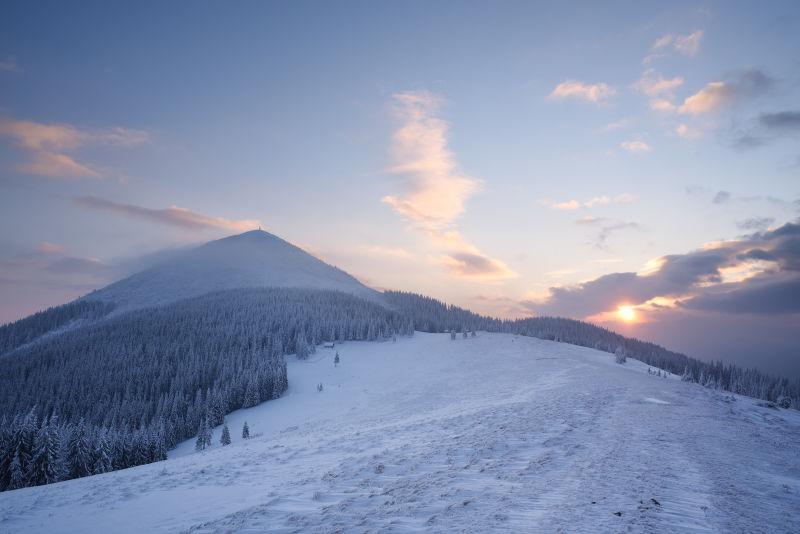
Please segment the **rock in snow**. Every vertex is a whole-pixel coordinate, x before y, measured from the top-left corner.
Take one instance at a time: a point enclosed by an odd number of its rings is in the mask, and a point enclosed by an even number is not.
[[[800,412],[759,407],[753,398],[730,404],[711,389],[647,374],[647,366],[631,359],[625,366],[615,365],[613,355],[571,345],[503,334],[485,334],[452,342],[447,334],[420,334],[386,343],[350,342],[337,347],[342,362],[335,368],[331,351],[319,351],[311,360],[289,362],[289,391],[281,398],[227,416],[233,443],[222,448],[217,427],[211,449],[197,454],[189,441],[177,447],[166,461],[76,480],[0,494],[0,532],[354,532],[417,531],[448,532],[800,532]],[[248,422],[253,439],[241,439],[243,421]]]

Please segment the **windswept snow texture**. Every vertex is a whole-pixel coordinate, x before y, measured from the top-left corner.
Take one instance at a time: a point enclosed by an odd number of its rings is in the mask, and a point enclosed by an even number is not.
[[[296,287],[337,290],[376,301],[381,301],[381,294],[365,286],[346,272],[325,263],[286,241],[260,230],[249,232],[217,240],[179,254],[155,266],[87,295],[85,299],[111,302],[117,305],[115,313],[135,309],[162,305],[215,291],[255,287]]]
[[[758,406],[755,400],[725,395],[675,379],[648,375],[646,366],[629,358],[626,365],[615,364],[613,355],[570,345],[510,335],[480,333],[477,338],[450,340],[449,334],[419,334],[393,342],[337,345],[342,363],[333,366],[334,350],[321,349],[308,361],[289,362],[289,391],[282,398],[227,416],[234,444],[224,448],[219,445],[220,428],[215,429],[213,448],[198,454],[190,441],[179,446],[167,461],[77,480],[0,494],[0,532],[417,532],[800,532],[800,413]],[[246,419],[255,438],[242,441],[241,428]]]

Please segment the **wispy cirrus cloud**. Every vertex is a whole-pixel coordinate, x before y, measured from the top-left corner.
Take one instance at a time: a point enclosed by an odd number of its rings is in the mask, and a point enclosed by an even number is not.
[[[680,123],[675,127],[674,132],[677,135],[682,138],[691,140],[696,139],[702,137],[702,132],[696,128],[690,126],[684,123]]]
[[[357,247],[358,252],[367,256],[380,257],[385,257],[397,259],[410,259],[414,256],[409,251],[401,247],[394,247],[379,245],[368,245],[364,244]]]
[[[71,153],[85,146],[107,146],[130,147],[149,141],[149,133],[142,131],[123,128],[114,128],[102,130],[84,130],[68,124],[45,124],[32,121],[7,118],[0,118],[0,136],[10,139],[13,145],[27,155],[28,160],[16,166],[23,173],[54,178],[102,178],[103,172],[91,164],[79,162]]]
[[[679,76],[673,78],[665,79],[663,76],[652,69],[648,69],[638,81],[633,84],[633,88],[651,97],[656,97],[665,94],[670,94],[683,85],[684,79]]]
[[[543,201],[543,203],[553,209],[566,211],[577,210],[582,208],[586,209],[601,205],[613,204],[630,204],[636,201],[637,197],[629,193],[622,193],[612,198],[606,195],[595,197],[583,202],[573,199],[561,202]]]
[[[62,245],[50,242],[41,242],[37,247],[37,251],[46,254],[60,254],[66,251]]]
[[[684,79],[679,76],[672,78],[666,78],[652,69],[648,69],[637,82],[632,85],[633,89],[646,95],[650,98],[649,103],[651,109],[662,111],[674,111],[675,107],[674,101],[675,95],[675,91],[683,85]]]
[[[138,219],[154,222],[191,230],[200,230],[214,228],[242,232],[254,229],[262,225],[258,220],[236,220],[210,216],[176,206],[171,206],[167,208],[149,208],[128,204],[115,202],[105,199],[92,196],[77,197],[74,202],[76,206],[87,209],[104,211]]]
[[[609,251],[609,238],[614,234],[621,231],[628,230],[644,231],[644,227],[636,222],[616,220],[604,217],[598,217],[587,215],[575,221],[575,224],[595,229],[595,232],[591,238],[589,244],[600,250]]]
[[[394,134],[391,148],[392,164],[388,171],[399,178],[403,193],[382,197],[384,202],[426,236],[431,243],[445,254],[437,260],[452,274],[458,277],[480,281],[495,281],[517,276],[501,261],[489,257],[465,239],[456,228],[456,219],[464,213],[467,199],[481,189],[481,182],[459,170],[453,154],[448,145],[448,123],[438,115],[443,102],[441,98],[427,91],[414,91],[395,94],[393,100],[395,115],[401,124]]]
[[[621,148],[629,152],[638,153],[644,153],[652,151],[652,147],[647,143],[641,140],[628,140],[630,141],[625,141],[620,144]]]
[[[586,83],[576,80],[566,80],[555,87],[548,97],[550,99],[560,100],[572,98],[595,103],[599,103],[612,97],[616,94],[616,90],[612,87],[605,83]]]
[[[682,55],[690,57],[696,56],[700,49],[701,41],[704,35],[704,31],[699,29],[685,35],[675,34],[666,34],[656,39],[652,47],[653,52],[664,51],[671,48],[676,52]]]

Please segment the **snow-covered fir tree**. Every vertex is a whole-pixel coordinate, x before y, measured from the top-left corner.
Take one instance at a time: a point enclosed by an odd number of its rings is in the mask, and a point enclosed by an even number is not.
[[[62,460],[60,430],[56,423],[55,418],[51,418],[40,427],[34,448],[28,475],[28,485],[38,485],[56,482],[62,479],[64,467]]]

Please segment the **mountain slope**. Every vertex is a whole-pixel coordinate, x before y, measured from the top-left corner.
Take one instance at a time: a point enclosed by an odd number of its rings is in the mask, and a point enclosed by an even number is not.
[[[725,395],[693,384],[647,374],[647,367],[635,360],[618,366],[610,354],[586,348],[506,334],[479,334],[477,338],[450,340],[447,334],[419,334],[393,342],[337,344],[342,363],[333,367],[333,351],[321,350],[308,361],[289,361],[289,389],[282,398],[228,415],[233,445],[221,448],[216,428],[213,449],[196,454],[191,442],[181,445],[167,461],[87,478],[0,494],[0,530],[12,532],[113,531],[117,532],[408,531],[459,532],[800,532],[800,462],[795,449],[800,437],[800,413],[762,407],[752,399]],[[239,437],[244,420],[258,436],[246,442]]]
[[[297,287],[341,291],[379,302],[381,294],[365,286],[346,272],[327,264],[295,246],[265,231],[256,230],[217,240],[179,254],[157,265],[87,295],[83,299],[114,303],[117,307],[114,313],[162,305],[216,291],[254,287]]]

